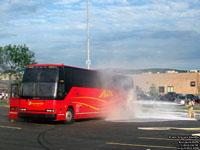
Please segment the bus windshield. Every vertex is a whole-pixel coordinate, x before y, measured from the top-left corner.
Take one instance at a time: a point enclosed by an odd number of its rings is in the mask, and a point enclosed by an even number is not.
[[[45,98],[55,98],[56,96],[57,90],[57,86],[59,74],[59,69],[57,68],[27,68],[24,73],[23,79],[22,82],[22,94],[21,96],[25,98],[34,98],[38,99]]]

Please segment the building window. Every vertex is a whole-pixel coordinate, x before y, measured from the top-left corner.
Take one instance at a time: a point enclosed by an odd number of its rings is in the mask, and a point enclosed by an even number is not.
[[[159,87],[159,93],[164,93],[164,86],[160,86],[162,87]]]
[[[170,92],[174,92],[174,87],[172,86],[168,86],[167,90],[168,88],[168,94]]]
[[[191,81],[190,84],[191,87],[194,87],[195,85],[195,81]]]

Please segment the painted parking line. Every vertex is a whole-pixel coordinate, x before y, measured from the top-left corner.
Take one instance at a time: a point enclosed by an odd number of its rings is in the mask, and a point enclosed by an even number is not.
[[[111,142],[107,142],[106,144],[111,145],[125,146],[138,147],[142,147],[155,148],[171,149],[177,149],[177,147],[162,146],[152,145],[144,145],[134,144],[120,143]]]
[[[139,130],[170,130],[174,127],[138,127]]]
[[[200,128],[172,128],[175,130],[179,130],[192,131],[200,131]]]
[[[179,130],[192,131],[200,131],[200,128],[184,128],[170,127],[138,127],[139,130]]]
[[[192,136],[200,136],[200,133],[195,133],[197,134],[192,134]]]
[[[0,126],[0,128],[4,128],[15,129],[19,130],[23,128],[18,127],[8,126]]]

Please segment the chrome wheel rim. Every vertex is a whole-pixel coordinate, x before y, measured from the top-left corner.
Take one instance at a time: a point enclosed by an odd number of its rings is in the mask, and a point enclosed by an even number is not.
[[[66,121],[71,121],[72,119],[72,112],[71,111],[67,111],[66,114]]]

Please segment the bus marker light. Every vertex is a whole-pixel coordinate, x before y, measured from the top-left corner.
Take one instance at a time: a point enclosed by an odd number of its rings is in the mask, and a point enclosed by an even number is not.
[[[13,111],[17,111],[18,109],[18,107],[11,107],[10,110]]]

